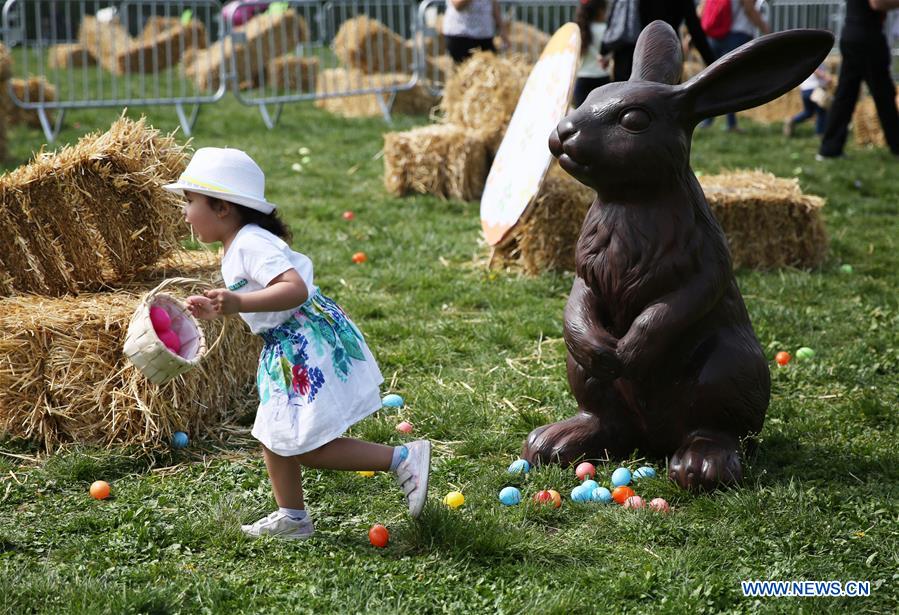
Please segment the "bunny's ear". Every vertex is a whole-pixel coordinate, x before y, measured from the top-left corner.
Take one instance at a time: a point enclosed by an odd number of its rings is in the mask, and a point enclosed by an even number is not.
[[[674,30],[666,21],[656,20],[649,24],[641,33],[638,38],[634,54],[634,61],[630,81],[650,81],[672,85],[679,83],[681,75],[683,58],[680,41]]]
[[[688,101],[688,114],[691,110],[692,120],[698,121],[702,119],[754,107],[774,99],[799,85],[806,78],[820,65],[832,47],[834,38],[831,33],[823,30],[804,29],[780,32],[760,37],[725,55],[684,84],[683,89]]]

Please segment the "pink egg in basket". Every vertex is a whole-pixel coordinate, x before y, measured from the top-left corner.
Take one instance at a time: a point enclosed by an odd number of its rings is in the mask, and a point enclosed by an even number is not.
[[[167,331],[171,328],[171,318],[168,313],[164,308],[157,306],[151,306],[149,312],[149,316],[153,327],[157,334]]]
[[[171,330],[167,330],[157,334],[159,338],[168,349],[174,354],[178,354],[181,348],[181,341],[177,333]]]

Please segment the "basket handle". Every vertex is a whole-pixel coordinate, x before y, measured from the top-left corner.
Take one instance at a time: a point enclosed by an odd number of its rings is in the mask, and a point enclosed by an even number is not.
[[[144,305],[148,305],[155,294],[170,286],[178,284],[187,284],[207,286],[213,288],[216,286],[209,281],[196,278],[178,277],[165,279],[158,285],[147,293],[143,300]],[[219,344],[222,339],[227,328],[227,318],[221,318],[222,326],[218,336],[205,350],[206,354],[211,353]]]

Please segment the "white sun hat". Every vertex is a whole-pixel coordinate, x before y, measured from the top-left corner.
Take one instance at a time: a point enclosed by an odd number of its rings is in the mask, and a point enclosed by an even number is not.
[[[223,148],[208,147],[197,150],[177,182],[162,187],[167,190],[183,196],[185,190],[235,203],[268,214],[275,210],[276,205],[266,201],[264,194],[265,180],[263,171],[245,152],[232,148]]]

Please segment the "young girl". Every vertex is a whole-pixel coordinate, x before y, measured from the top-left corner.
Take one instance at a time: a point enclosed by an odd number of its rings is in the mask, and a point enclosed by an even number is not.
[[[267,534],[293,539],[309,538],[314,532],[312,519],[305,510],[301,480],[301,466],[324,469],[392,471],[404,491],[412,517],[420,515],[426,499],[430,464],[430,443],[424,440],[394,447],[341,437],[347,428],[380,408],[381,373],[359,330],[336,303],[319,292],[313,281],[313,265],[308,257],[292,250],[283,239],[290,239],[289,231],[264,196],[264,173],[247,154],[237,149],[199,148],[177,182],[164,187],[186,197],[185,217],[201,242],[223,242],[222,277],[227,288],[211,290],[187,300],[188,309],[198,318],[210,320],[237,313],[264,342],[256,378],[260,401],[252,433],[262,443],[264,458],[279,509],[241,530],[252,537]]]
[[[815,133],[819,136],[823,135],[827,121],[827,109],[816,102],[814,94],[815,90],[828,88],[832,80],[825,65],[821,64],[799,87],[803,104],[803,110],[797,114],[785,120],[783,130],[784,135],[788,137],[793,136],[795,126],[816,115]]]
[[[606,6],[606,0],[580,0],[575,15],[575,20],[581,32],[581,45],[582,53],[572,98],[572,105],[575,109],[580,106],[591,91],[610,82],[610,76],[608,70],[608,60],[602,57],[600,53],[600,47],[606,28],[605,18]]]

